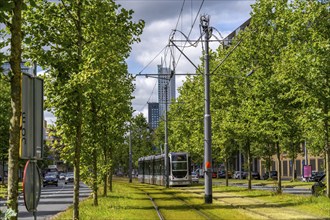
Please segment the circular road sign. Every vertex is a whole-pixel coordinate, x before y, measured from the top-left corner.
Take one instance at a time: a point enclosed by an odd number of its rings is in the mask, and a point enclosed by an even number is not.
[[[23,182],[23,189],[24,201],[27,211],[31,212],[35,212],[37,208],[40,199],[41,191],[41,182],[40,171],[38,167],[37,168],[36,160],[35,162],[28,160],[26,164],[24,169]]]

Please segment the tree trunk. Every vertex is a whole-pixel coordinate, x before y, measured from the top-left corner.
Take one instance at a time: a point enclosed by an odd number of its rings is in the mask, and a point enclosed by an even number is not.
[[[98,190],[97,173],[98,173],[97,170],[97,150],[95,146],[94,145],[93,154],[93,204],[94,206],[98,206]]]
[[[98,178],[97,159],[98,156],[97,151],[97,146],[95,142],[97,138],[96,136],[97,136],[95,132],[93,134],[92,146],[93,144],[92,160],[93,172],[92,176],[93,194],[93,204],[94,206],[98,206],[98,183],[97,178]],[[92,95],[91,100],[91,105],[92,119],[94,122],[97,121],[97,111],[94,98]],[[96,129],[95,127],[94,129]]]
[[[326,165],[326,187],[326,195],[329,199],[330,197],[330,148],[329,131],[329,127],[328,118],[326,118],[325,121],[324,126],[325,124],[325,141],[326,157],[325,161]],[[328,106],[326,104],[325,106],[325,113],[329,114],[328,110]]]
[[[226,177],[225,175],[226,181],[225,182],[227,183],[225,183],[227,187],[229,186],[228,175],[228,159],[226,156],[225,161],[225,173]]]
[[[74,167],[74,193],[73,202],[74,200],[73,209],[73,218],[74,220],[78,220],[79,218],[79,190],[80,184],[79,186],[80,178],[80,157],[82,142],[82,138],[81,134],[82,130],[82,88],[79,84],[77,90],[78,95],[77,106],[77,113],[76,136],[75,150]],[[77,45],[78,49],[77,50],[78,67],[78,72],[79,74],[81,70],[80,70],[82,62],[82,58],[83,40],[81,12],[82,12],[82,1],[78,0],[77,15],[77,30],[78,34]]]
[[[292,159],[292,181],[295,181],[296,177],[296,171],[295,168],[296,170],[295,161],[295,156],[293,152]]]
[[[12,114],[10,122],[9,152],[8,153],[8,188],[7,205],[8,209],[11,209],[18,213],[18,181],[19,157],[20,135],[20,127],[21,105],[21,66],[20,68],[21,60],[21,54],[22,50],[21,47],[22,33],[21,29],[22,25],[22,10],[23,0],[14,0],[14,7],[12,11],[12,19],[10,28],[11,36],[11,46],[10,63],[13,74],[10,81],[11,85],[11,100]],[[12,219],[17,219],[17,215],[10,218]]]
[[[251,149],[250,141],[248,141],[247,144],[247,157],[248,161],[246,162],[248,162],[247,166],[248,164],[247,170],[248,168],[248,189],[251,190],[252,188],[252,182],[251,184],[252,179],[251,176],[252,178],[251,171],[251,163],[252,165],[251,158],[252,160],[251,155],[251,151],[250,147]]]
[[[103,196],[106,197],[107,197],[107,188],[108,190],[107,183],[107,174],[103,174]]]
[[[78,112],[77,118],[76,137],[75,145],[74,162],[74,193],[73,200],[74,204],[73,211],[73,218],[74,220],[79,219],[79,192],[80,184],[79,186],[80,180],[80,163],[81,145],[82,141],[81,137],[82,121],[82,113],[80,91],[79,92],[78,105],[77,114]]]
[[[276,142],[276,149],[278,164],[278,182],[277,193],[282,193],[281,178],[282,174],[281,170],[282,170],[281,162],[280,153],[280,149],[279,142]]]
[[[111,165],[109,177],[109,191],[112,192],[113,192],[113,180],[112,182],[113,174],[113,166]]]

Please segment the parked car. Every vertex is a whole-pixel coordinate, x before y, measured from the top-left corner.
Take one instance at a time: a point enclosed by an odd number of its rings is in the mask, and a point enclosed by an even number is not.
[[[270,171],[270,178],[273,179],[277,179],[277,174],[278,176],[277,171]],[[263,175],[263,179],[265,179],[265,180],[269,178],[269,172],[268,171]]]
[[[247,175],[247,173],[243,171],[235,171],[234,175],[234,179],[246,179]]]
[[[326,187],[325,180],[326,180],[325,176],[327,175],[323,174],[318,180],[316,183],[315,182],[311,188],[311,191],[312,195],[316,196],[320,196],[319,195],[323,194],[324,190]]]
[[[214,171],[212,173],[212,178],[217,178],[217,173],[218,172]]]
[[[56,175],[45,175],[45,177],[43,179],[43,187],[47,186],[48,185],[53,185],[58,186],[58,179]]]
[[[218,172],[218,178],[226,178],[226,171],[224,170],[222,170]],[[230,171],[227,172],[228,178],[232,178],[232,175]]]
[[[191,174],[192,179],[192,183],[199,183],[199,178],[197,173],[193,171]]]
[[[310,178],[309,179],[310,182],[316,181],[314,182],[319,182],[319,181],[322,177],[324,174],[324,172],[322,171],[318,172],[316,171],[312,171],[312,174]]]
[[[195,171],[199,178],[203,178],[204,176],[204,171],[201,169],[196,169],[196,171]]]
[[[260,180],[260,176],[259,172],[255,171],[252,171],[251,174],[251,178],[256,180]]]
[[[70,183],[72,183],[74,181],[74,177],[73,173],[68,173],[65,178],[65,184]]]
[[[60,181],[61,180],[64,180],[66,176],[66,173],[61,173],[59,176]]]

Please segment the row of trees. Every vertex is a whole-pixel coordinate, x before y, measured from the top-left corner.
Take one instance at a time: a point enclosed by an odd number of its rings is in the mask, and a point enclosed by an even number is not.
[[[309,151],[316,155],[325,155],[327,178],[327,196],[330,197],[330,150],[329,129],[330,115],[329,111],[330,99],[330,24],[329,1],[307,0],[258,0],[253,6],[250,25],[236,37],[229,48],[220,47],[210,55],[210,71],[214,70],[238,42],[240,44],[233,53],[211,76],[212,151],[214,159],[227,162],[237,150],[243,151],[247,156],[247,169],[251,169],[251,156],[268,160],[276,153],[279,166],[278,190],[281,190],[281,171],[280,154],[285,152],[294,160],[299,150],[301,143],[307,142]],[[172,151],[189,151],[196,160],[202,162],[203,154],[203,140],[204,84],[202,74],[194,77],[189,77],[180,90],[180,95],[177,100],[177,104],[171,106],[169,113],[169,144]],[[163,130],[161,125],[157,132],[159,140],[163,139]],[[251,70],[255,72],[247,78],[246,76]]]
[[[138,42],[144,26],[144,21],[132,22],[133,11],[124,9],[111,0],[62,0],[58,1],[36,0],[6,0],[1,2],[0,7],[1,23],[5,25],[0,34],[6,39],[0,43],[3,52],[0,57],[0,63],[10,60],[11,71],[8,75],[2,76],[10,85],[12,108],[12,112],[10,128],[8,170],[8,208],[14,210],[17,214],[18,180],[18,151],[20,139],[21,89],[21,70],[20,65],[23,58],[36,62],[46,71],[44,76],[45,88],[45,105],[47,109],[53,112],[57,119],[56,124],[56,134],[61,137],[61,153],[62,159],[72,162],[74,169],[74,206],[73,219],[79,219],[79,181],[83,178],[92,185],[94,197],[94,206],[98,203],[97,196],[98,184],[103,179],[105,196],[107,194],[108,182],[111,172],[115,153],[123,147],[125,135],[129,129],[127,124],[131,119],[133,111],[131,105],[132,93],[134,88],[133,78],[127,71],[125,60],[128,56],[133,43]],[[1,135],[1,147],[9,139]],[[4,100],[0,104],[1,108],[9,103]],[[9,47],[10,55],[4,50]],[[0,117],[6,117],[3,110]],[[4,124],[9,125],[8,120],[4,120]],[[1,82],[1,90],[3,85],[7,83]]]

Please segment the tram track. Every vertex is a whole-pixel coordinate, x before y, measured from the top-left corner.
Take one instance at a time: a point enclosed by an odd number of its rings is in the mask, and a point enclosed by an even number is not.
[[[155,210],[160,220],[173,219],[173,215],[171,216],[170,210],[176,210],[184,214],[188,213],[196,219],[218,219],[222,217],[209,210],[214,209],[235,210],[243,216],[253,219],[324,219],[311,214],[307,214],[291,208],[287,208],[285,203],[276,203],[264,201],[259,199],[251,198],[249,196],[239,195],[229,192],[214,191],[213,198],[214,203],[209,206],[202,205],[199,200],[203,198],[203,191],[200,189],[188,187],[174,187],[169,189],[152,185],[140,185],[131,186],[133,187],[148,197],[152,203]],[[200,202],[194,202],[194,197]]]
[[[279,219],[279,216],[274,216],[274,213],[267,214],[267,213],[266,209],[270,207],[276,207],[278,204],[273,203],[269,202],[258,201],[250,198],[246,196],[235,196],[231,194],[226,193],[222,193],[222,195],[226,195],[221,197],[213,196],[214,200],[234,208],[234,209],[238,209],[242,210],[247,213],[249,213],[254,217],[252,218],[261,219]],[[295,218],[300,215],[301,215],[301,213],[295,210],[290,209],[283,207],[281,207],[281,211],[283,211],[283,213],[289,213]],[[239,198],[242,202],[240,204],[236,204],[232,202],[226,201],[226,198],[235,198],[235,199]],[[204,192],[199,192],[193,191],[189,189],[185,189],[181,188],[182,191],[184,191],[202,196]],[[302,218],[307,219],[318,219],[320,218],[312,215],[308,215],[310,216],[305,216]],[[263,205],[265,209],[261,211],[254,210],[259,206],[262,207]],[[246,206],[252,205],[255,208],[250,208]],[[276,213],[279,214],[281,213]]]
[[[192,210],[196,213],[201,217],[208,220],[213,219],[214,219],[214,216],[212,216],[207,213],[205,213],[196,207],[192,204],[191,204],[184,199],[175,195],[175,193],[171,192],[165,192],[165,189],[161,189],[159,190],[163,193],[161,194],[165,194],[178,201],[180,201],[180,202],[191,210]],[[162,213],[161,209],[166,207],[159,206],[156,201],[157,200],[161,198],[154,198],[147,192],[139,187],[134,186],[134,188],[139,190],[143,192],[144,194],[148,196],[148,197],[152,203],[155,210],[160,220],[165,220],[164,214]],[[148,187],[150,187],[149,184]]]
[[[155,202],[153,197],[151,196],[150,195],[150,194],[139,187],[133,186],[134,188],[143,192],[150,200],[153,205],[154,208],[157,213],[158,216],[160,220],[165,220],[165,219],[161,212],[160,211],[158,206],[156,202]]]

